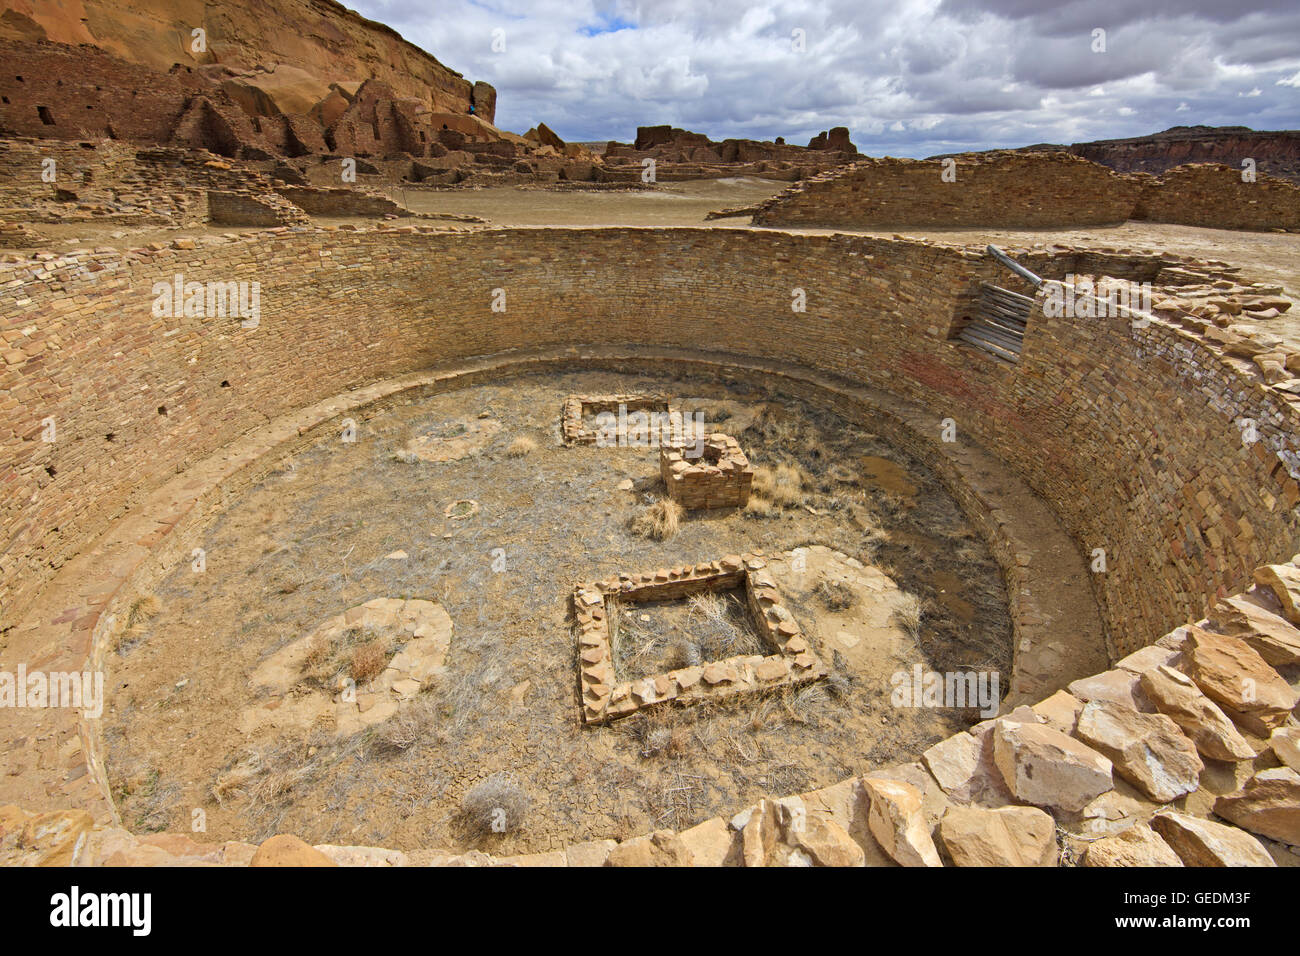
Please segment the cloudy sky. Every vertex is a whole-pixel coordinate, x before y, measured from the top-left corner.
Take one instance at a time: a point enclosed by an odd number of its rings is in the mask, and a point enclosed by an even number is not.
[[[1300,4],[1293,0],[980,0],[613,0],[346,0],[364,15],[389,25],[471,80],[486,80],[498,89],[497,125],[520,133],[543,120],[567,141],[633,140],[637,125],[670,124],[722,138],[733,136],[803,142],[820,130],[845,124],[859,148],[872,155],[921,156],[950,151],[1142,135],[1177,125],[1244,125],[1259,129],[1300,128]]]

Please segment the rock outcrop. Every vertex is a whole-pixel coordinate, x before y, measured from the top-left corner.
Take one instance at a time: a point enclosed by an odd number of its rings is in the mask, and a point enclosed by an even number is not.
[[[19,0],[0,0],[0,39],[29,43],[38,40],[111,54],[125,62],[159,74],[179,68],[187,73],[205,72],[243,105],[282,114],[307,114],[337,87],[352,92],[369,78],[390,86],[398,96],[420,99],[435,111],[467,114],[472,103],[478,116],[492,123],[495,95],[487,84],[473,84],[383,24],[369,20],[333,0],[270,0],[260,3],[229,3],[204,10],[185,3],[89,0],[64,5],[32,4]],[[204,30],[201,44],[196,42],[195,29]],[[25,83],[37,79],[24,74]]]
[[[1145,714],[1123,705],[1105,701],[1094,701],[1085,705],[1079,718],[1076,733],[1081,739],[1111,760],[1115,770],[1153,800],[1164,803],[1170,802],[1199,788],[1199,776],[1204,767],[1194,747],[1172,719],[1162,714]]]
[[[1152,817],[1151,826],[1174,851],[1187,867],[1272,867],[1276,865],[1262,845],[1253,837],[1239,829],[1184,814],[1166,811]]]
[[[950,808],[940,822],[939,832],[946,851],[955,866],[1021,866],[1048,867],[1057,865],[1058,853],[1053,819],[1045,811],[1027,807],[1007,807],[998,809]]]
[[[1136,824],[1113,836],[1096,841],[1087,848],[1083,862],[1086,867],[1145,867],[1149,866],[1170,867],[1180,867],[1184,865],[1182,861],[1169,845],[1147,824]]]
[[[1239,126],[1223,127],[1176,127],[1146,136],[1079,143],[1068,145],[1037,145],[1025,147],[1025,151],[1064,150],[1121,172],[1141,172],[1157,174],[1187,163],[1222,163],[1240,169],[1242,159],[1254,158],[1260,171],[1300,183],[1300,130],[1258,131]]]
[[[234,3],[204,9],[171,2],[121,5],[89,0],[63,7],[0,0],[0,54],[7,66],[0,84],[0,126],[7,134],[76,141],[111,140],[143,146],[184,146],[252,163],[332,156],[438,158],[469,144],[504,144],[503,165],[513,164],[523,141],[493,126],[496,94],[488,83],[472,83],[385,26],[367,20],[332,0],[275,0],[269,3]],[[410,174],[409,165],[391,178]]]

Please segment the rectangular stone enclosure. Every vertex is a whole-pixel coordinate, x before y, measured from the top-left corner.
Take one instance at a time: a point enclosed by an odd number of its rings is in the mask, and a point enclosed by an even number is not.
[[[689,510],[735,507],[744,507],[749,500],[754,474],[754,470],[734,437],[714,432],[703,444],[702,455],[692,458],[696,448],[691,445],[660,445],[660,472],[670,497]]]
[[[638,431],[659,433],[651,425],[658,421],[668,421],[674,411],[666,397],[655,395],[633,394],[608,394],[604,395],[570,395],[565,400],[561,425],[563,440],[566,445],[626,444],[638,441]],[[597,416],[597,424],[587,423],[588,414]]]
[[[648,707],[674,702],[685,704],[813,681],[827,675],[827,667],[809,645],[798,623],[783,605],[761,554],[756,553],[640,574],[624,573],[576,587],[573,598],[578,641],[582,719],[587,724],[603,723]],[[772,654],[738,656],[694,665],[630,681],[618,681],[614,666],[619,604],[684,600],[697,593],[743,588],[747,612]]]

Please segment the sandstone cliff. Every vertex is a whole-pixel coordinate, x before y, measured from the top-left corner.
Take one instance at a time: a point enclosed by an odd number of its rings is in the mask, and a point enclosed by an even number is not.
[[[491,121],[495,95],[486,84],[474,85],[384,25],[370,21],[332,0],[268,0],[214,4],[190,0],[66,0],[57,3],[35,0],[0,0],[0,39],[93,46],[127,62],[165,73],[176,64],[191,68],[220,64],[224,83],[246,102],[266,100],[282,113],[305,113],[329,95],[336,84],[351,94],[368,78],[383,81],[401,97],[419,99],[436,112],[467,113],[471,102],[478,100],[477,114]],[[205,51],[192,50],[192,30],[206,30]]]

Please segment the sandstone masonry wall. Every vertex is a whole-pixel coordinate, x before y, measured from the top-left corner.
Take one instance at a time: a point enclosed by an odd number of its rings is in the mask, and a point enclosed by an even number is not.
[[[954,419],[960,440],[980,443],[1007,461],[1054,507],[1083,550],[1106,549],[1108,570],[1093,580],[1109,623],[1113,655],[1128,653],[1176,625],[1201,617],[1212,600],[1243,587],[1253,566],[1292,553],[1300,539],[1296,398],[1228,365],[1204,339],[1157,321],[1144,330],[1117,320],[1049,319],[1034,310],[1020,366],[1005,366],[947,337],[972,282],[994,278],[993,265],[973,252],[920,242],[690,229],[491,229],[450,233],[408,226],[394,229],[289,231],[197,240],[197,247],[49,254],[0,264],[0,462],[0,606],[9,627],[47,578],[151,488],[260,423],[345,389],[467,357],[585,343],[649,344],[763,357],[878,387]],[[152,285],[181,273],[187,282],[261,282],[261,321],[256,329],[241,328],[239,318],[154,317]],[[1244,446],[1238,420],[1257,421],[1261,441]],[[807,313],[791,312],[791,288],[807,290]],[[491,311],[496,288],[506,290],[507,312]],[[49,419],[56,423],[56,441],[41,440]]]
[[[1216,164],[1183,165],[1156,178],[1146,174],[1126,175],[1065,152],[998,152],[949,157],[955,164],[955,181],[944,181],[945,160],[873,159],[821,174],[796,185],[756,208],[754,225],[876,229],[914,227],[1062,228],[1117,223],[1132,219],[1231,229],[1300,229],[1300,186],[1261,174],[1251,183],[1241,182],[1241,170]]]
[[[0,217],[23,222],[72,222],[85,221],[192,226],[211,221],[234,225],[275,226],[309,221],[302,208],[277,193],[268,177],[252,169],[230,163],[208,151],[166,147],[138,148],[110,140],[71,142],[52,140],[0,140]],[[377,208],[390,201],[357,190],[356,201],[361,208]],[[330,190],[308,188],[301,190],[310,202],[316,194],[329,195]],[[43,177],[47,161],[53,161],[53,182]]]
[[[1300,186],[1286,180],[1259,174],[1254,182],[1242,182],[1242,169],[1214,163],[1202,163],[1177,167],[1156,178],[1143,176],[1143,190],[1132,218],[1147,221],[1243,230],[1300,229]]]
[[[943,181],[944,165],[941,161],[887,158],[872,159],[813,177],[760,206],[753,222],[767,226],[840,226],[862,228],[885,228],[899,226],[994,226],[1017,228],[1112,224],[1128,220],[1139,190],[1135,182],[1102,166],[1063,153],[1035,154],[997,152],[954,159],[956,181]]]

